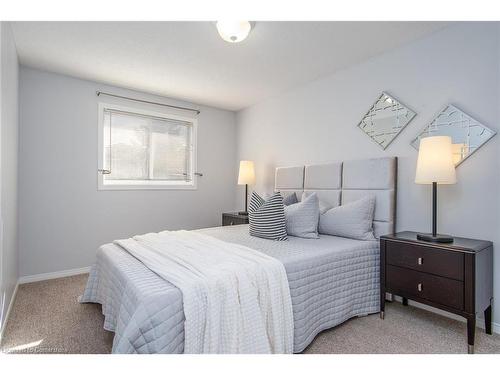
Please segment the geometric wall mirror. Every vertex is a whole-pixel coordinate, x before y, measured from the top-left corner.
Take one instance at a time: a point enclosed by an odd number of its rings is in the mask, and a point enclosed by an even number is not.
[[[416,113],[407,107],[395,98],[384,92],[383,91],[376,101],[357,126],[374,141],[385,150],[389,145],[409,122],[416,116]]]
[[[459,109],[452,105],[447,105],[434,119],[430,124],[426,126],[423,130],[410,144],[418,150],[421,138],[432,136],[448,136],[452,138],[453,158],[456,167],[477,150],[496,134],[496,132],[483,125]]]

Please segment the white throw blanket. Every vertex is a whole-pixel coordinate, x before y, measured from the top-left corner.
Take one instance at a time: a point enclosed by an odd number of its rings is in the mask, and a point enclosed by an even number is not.
[[[126,250],[154,272],[180,289],[183,295],[185,322],[185,353],[293,353],[293,318],[291,300],[288,282],[284,266],[277,260],[264,254],[241,245],[225,242],[203,234],[186,231],[152,233],[114,242]]]

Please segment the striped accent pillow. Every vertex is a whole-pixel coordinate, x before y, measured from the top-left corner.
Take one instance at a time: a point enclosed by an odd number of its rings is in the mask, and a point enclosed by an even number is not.
[[[281,241],[287,239],[285,214],[283,200],[282,196],[278,193],[273,194],[267,201],[260,197],[257,193],[253,192],[250,201],[248,210],[249,220],[249,231],[252,236],[268,239]]]

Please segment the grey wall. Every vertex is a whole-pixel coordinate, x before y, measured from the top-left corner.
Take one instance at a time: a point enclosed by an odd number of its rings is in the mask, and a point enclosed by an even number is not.
[[[28,68],[20,67],[20,193],[19,222],[20,276],[78,268],[92,265],[98,246],[116,239],[142,233],[171,229],[188,229],[220,225],[222,211],[233,210],[237,171],[235,114],[231,112],[200,106],[201,113],[198,117],[198,170],[205,175],[198,179],[198,189],[194,191],[153,190],[145,191],[97,191],[97,90],[106,91],[146,99],[187,106],[194,105],[148,95]],[[118,102],[105,98],[107,102]]]
[[[453,26],[399,49],[372,59],[367,62],[313,82],[239,112],[237,116],[238,132],[239,158],[254,160],[256,164],[256,190],[272,191],[274,180],[274,167],[279,166],[391,155],[399,157],[397,230],[430,231],[431,189],[426,185],[416,185],[414,181],[417,152],[408,144],[445,104],[452,103],[493,129],[499,132],[499,32],[497,23],[472,23]],[[457,169],[458,184],[449,186],[441,186],[439,192],[439,228],[441,232],[468,237],[493,240],[495,244],[494,268],[495,272],[495,293],[494,320],[500,323],[500,267],[499,192],[500,148],[498,135]],[[418,115],[413,121],[384,152],[355,126],[383,89],[416,110]],[[242,190],[238,190],[236,201],[241,201]]]
[[[18,277],[18,245],[17,226],[18,218],[17,214],[18,164],[18,60],[10,24],[6,22],[1,22],[1,48],[0,109],[1,113],[0,120],[0,238],[0,268],[1,272],[0,283],[0,328],[2,328],[7,310],[13,294]]]

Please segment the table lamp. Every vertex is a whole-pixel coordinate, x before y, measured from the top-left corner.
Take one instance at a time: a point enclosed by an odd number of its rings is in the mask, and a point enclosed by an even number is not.
[[[449,243],[453,242],[453,237],[437,233],[437,184],[456,184],[456,178],[455,167],[453,159],[453,148],[451,138],[447,136],[433,136],[422,138],[420,142],[416,172],[415,183],[420,184],[432,184],[432,233],[423,233],[417,234],[417,239],[430,242],[445,243]]]
[[[254,165],[253,161],[241,160],[239,166],[238,185],[245,185],[245,211],[240,211],[239,214],[242,215],[248,215],[247,206],[248,208],[248,184],[255,184],[255,178]]]

